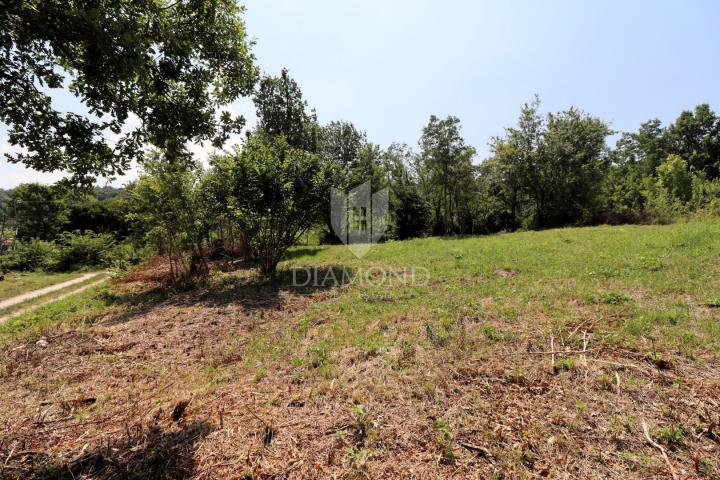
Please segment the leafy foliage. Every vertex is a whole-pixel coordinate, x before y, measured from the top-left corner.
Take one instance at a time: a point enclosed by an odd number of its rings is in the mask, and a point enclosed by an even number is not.
[[[167,255],[170,261],[173,278],[181,282],[193,275],[207,273],[208,269],[203,248],[203,240],[207,227],[203,213],[201,199],[197,188],[201,172],[197,169],[170,162],[156,152],[152,161],[147,162],[144,172],[131,190],[132,218],[145,228],[147,239],[156,245],[160,252]]]
[[[131,160],[143,158],[144,144],[150,144],[162,149],[172,158],[186,158],[186,142],[209,141],[220,146],[231,132],[238,131],[244,123],[243,117],[235,117],[221,108],[241,96],[250,95],[258,75],[241,15],[243,10],[232,0],[196,0],[188,2],[172,2],[161,0],[117,2],[103,0],[96,2],[53,0],[12,0],[3,4],[0,23],[0,121],[10,126],[9,143],[25,148],[26,152],[8,156],[11,162],[20,162],[39,171],[68,170],[73,184],[88,185],[95,175],[111,177],[127,170]],[[86,106],[88,114],[64,113],[54,108],[47,90],[63,88],[75,96]],[[107,141],[109,134],[120,137],[114,144]]]
[[[320,220],[331,188],[336,166],[324,157],[291,146],[284,137],[273,137],[257,131],[246,143],[243,148],[224,161],[220,159],[216,160],[212,174],[231,179],[230,197],[219,199],[219,203],[231,205],[233,218],[239,229],[248,237],[254,256],[258,259],[262,272],[272,272],[288,248],[294,244],[304,232]]]
[[[61,271],[71,271],[86,267],[99,266],[110,266],[112,257],[110,255],[113,251],[115,244],[115,240],[113,236],[109,234],[96,234],[92,232],[81,233],[77,231],[75,232],[64,232],[59,239],[59,250],[56,262],[55,269]]]
[[[303,98],[301,89],[294,80],[290,77],[287,69],[283,69],[279,77],[265,76],[260,80],[259,87],[254,97],[259,129],[272,136],[284,136],[289,146],[315,152],[318,148],[320,131],[314,111],[307,112],[307,103]]]

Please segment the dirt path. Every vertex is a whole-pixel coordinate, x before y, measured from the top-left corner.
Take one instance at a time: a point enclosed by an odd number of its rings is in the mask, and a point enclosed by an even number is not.
[[[76,284],[84,282],[101,274],[103,272],[90,272],[73,279],[36,290],[28,292],[0,301],[0,310],[8,308],[27,301],[47,294],[56,291],[63,289]]]
[[[4,316],[0,316],[0,324],[8,320],[33,310],[37,308],[54,302],[59,301],[95,286],[103,282],[105,278],[89,283],[71,291],[62,294],[36,304],[31,305],[25,308],[20,309]]]

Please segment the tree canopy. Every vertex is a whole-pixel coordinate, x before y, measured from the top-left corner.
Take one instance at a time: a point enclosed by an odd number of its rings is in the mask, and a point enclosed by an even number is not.
[[[128,170],[131,160],[142,160],[144,148],[149,145],[162,149],[169,159],[187,158],[187,142],[209,141],[217,147],[244,125],[244,118],[221,108],[238,98],[252,93],[258,74],[241,14],[244,10],[233,0],[130,0],[121,2],[106,0],[7,0],[0,12],[0,120],[9,126],[9,142],[21,148],[20,153],[8,155],[9,161],[23,164],[39,171],[65,170],[70,173],[72,183],[88,185],[94,175],[113,176]],[[84,106],[86,113],[62,112],[53,104],[49,90],[63,89],[77,98]]]

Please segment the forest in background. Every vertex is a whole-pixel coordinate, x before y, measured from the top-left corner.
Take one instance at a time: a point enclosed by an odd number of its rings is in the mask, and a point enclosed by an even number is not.
[[[180,163],[169,161],[160,149],[152,151],[139,178],[123,188],[103,187],[84,192],[58,185],[25,184],[0,192],[3,228],[3,269],[65,271],[91,267],[129,267],[156,251],[168,256],[179,279],[208,272],[208,257],[256,259],[264,272],[273,271],[289,247],[300,242],[337,243],[329,222],[330,188],[349,189],[369,180],[374,190],[389,189],[389,226],[384,239],[403,239],[433,235],[468,235],[577,225],[639,223],[668,223],[692,216],[716,216],[720,211],[720,117],[705,103],[683,113],[666,127],[656,118],[643,123],[636,132],[622,132],[614,148],[608,147],[609,136],[616,134],[605,121],[574,108],[555,113],[542,114],[538,97],[522,106],[517,124],[490,141],[492,156],[479,162],[474,148],[463,140],[460,119],[431,117],[421,133],[417,149],[397,142],[384,149],[370,141],[364,131],[348,121],[334,121],[321,126],[297,84],[284,69],[279,76],[262,77],[254,97],[259,123],[238,148],[211,156],[208,167],[193,159]]]

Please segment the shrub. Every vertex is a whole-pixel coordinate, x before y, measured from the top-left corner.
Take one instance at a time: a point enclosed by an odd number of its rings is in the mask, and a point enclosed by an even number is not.
[[[262,273],[274,272],[278,263],[289,247],[296,243],[305,232],[319,221],[326,206],[334,173],[335,165],[321,156],[291,147],[284,137],[270,137],[258,132],[248,139],[244,147],[224,163],[216,161],[213,166],[219,175],[228,175],[229,182],[232,186],[230,197],[221,200],[231,205],[236,226],[246,235],[254,257],[258,260]]]
[[[109,234],[97,234],[90,232],[81,233],[77,231],[75,232],[65,232],[59,236],[60,249],[57,262],[56,269],[63,271],[68,271],[86,267],[101,266],[108,266],[111,262],[111,253],[115,244],[113,236]]]
[[[145,245],[141,249],[130,243],[124,242],[112,246],[109,250],[104,253],[104,260],[103,264],[116,269],[123,270],[127,270],[153,255],[155,249],[150,245]]]
[[[10,250],[2,261],[2,268],[5,270],[30,271],[35,270],[53,270],[56,266],[59,252],[57,246],[52,242],[36,239],[32,239],[25,242],[17,242],[12,250]]]

